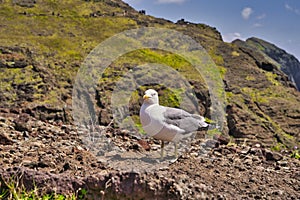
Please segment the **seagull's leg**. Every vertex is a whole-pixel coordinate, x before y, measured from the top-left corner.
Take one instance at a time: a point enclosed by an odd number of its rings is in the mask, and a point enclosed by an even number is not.
[[[164,155],[164,141],[162,139],[161,144],[161,159],[163,159]]]
[[[174,144],[175,148],[175,158],[179,157],[178,156],[178,148],[177,150],[178,146],[176,141]]]

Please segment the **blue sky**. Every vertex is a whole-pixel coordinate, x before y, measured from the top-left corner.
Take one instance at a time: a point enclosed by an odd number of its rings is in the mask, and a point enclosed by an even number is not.
[[[218,0],[123,0],[126,2],[137,10],[146,10],[146,14],[167,19],[175,22],[182,18],[188,21],[196,23],[203,23],[217,28],[221,33],[225,41],[229,42],[237,38],[244,40],[250,37],[257,37],[273,43],[279,47],[294,55],[300,60],[300,0],[228,0],[224,1]]]

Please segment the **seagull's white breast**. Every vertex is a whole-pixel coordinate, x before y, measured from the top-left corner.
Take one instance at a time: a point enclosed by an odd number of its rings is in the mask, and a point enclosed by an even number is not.
[[[140,115],[141,121],[143,128],[149,136],[153,136],[159,133],[164,127],[164,122],[163,112],[166,110],[165,107],[160,106],[156,104],[151,105],[146,106],[144,105],[142,106]]]

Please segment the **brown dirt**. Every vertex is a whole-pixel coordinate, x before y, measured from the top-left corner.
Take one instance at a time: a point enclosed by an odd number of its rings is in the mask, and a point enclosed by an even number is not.
[[[34,186],[40,189],[41,194],[54,192],[66,194],[75,193],[84,187],[88,192],[85,198],[92,199],[229,199],[300,199],[300,161],[289,157],[289,152],[278,153],[269,151],[258,144],[251,147],[245,146],[225,145],[223,140],[218,140],[194,138],[186,153],[182,151],[178,160],[172,161],[172,149],[165,148],[169,154],[164,161],[159,161],[159,142],[148,138],[139,138],[125,131],[116,130],[108,127],[100,127],[94,133],[104,136],[99,144],[102,148],[85,143],[82,136],[83,128],[77,130],[75,126],[37,120],[29,115],[24,114],[2,113],[0,119],[0,160],[1,188],[11,181],[18,181],[30,191]],[[23,122],[19,120],[20,116],[27,117]],[[92,152],[99,152],[97,156]]]

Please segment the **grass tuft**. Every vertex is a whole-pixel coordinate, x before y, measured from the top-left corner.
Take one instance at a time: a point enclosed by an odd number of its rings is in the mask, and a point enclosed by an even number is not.
[[[67,195],[63,194],[58,194],[54,192],[49,194],[41,194],[42,188],[38,188],[33,182],[33,189],[29,190],[26,189],[25,185],[21,184],[20,181],[21,178],[12,176],[8,181],[5,181],[2,177],[0,180],[0,199],[15,200],[78,200],[85,199],[87,195],[87,190],[85,189],[78,189],[75,193]]]

